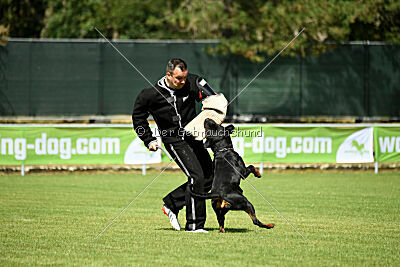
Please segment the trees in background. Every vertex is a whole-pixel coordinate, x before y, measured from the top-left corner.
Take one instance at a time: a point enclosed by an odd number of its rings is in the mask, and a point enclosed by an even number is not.
[[[100,38],[93,27],[97,27],[110,38],[131,39],[218,39],[221,43],[212,51],[225,54],[231,53],[243,56],[254,61],[262,61],[265,54],[275,54],[305,26],[305,32],[291,47],[291,53],[309,54],[323,52],[323,46],[317,45],[329,42],[342,42],[359,40],[382,41],[400,43],[400,2],[395,0],[375,0],[353,1],[344,0],[330,1],[304,0],[274,0],[270,1],[254,0],[206,0],[200,1],[178,0],[117,0],[113,1],[103,0],[22,0],[18,1],[1,0],[0,34],[15,37],[78,38]]]

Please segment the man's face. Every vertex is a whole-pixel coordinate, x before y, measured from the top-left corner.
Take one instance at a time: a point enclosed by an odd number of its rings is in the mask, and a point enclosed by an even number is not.
[[[179,68],[175,68],[173,72],[172,73],[168,72],[167,71],[167,76],[168,82],[170,87],[174,89],[181,89],[185,84],[188,72],[187,70],[183,71]]]

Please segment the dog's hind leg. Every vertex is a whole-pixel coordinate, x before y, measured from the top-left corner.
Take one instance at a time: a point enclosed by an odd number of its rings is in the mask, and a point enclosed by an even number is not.
[[[249,215],[253,222],[253,224],[254,224],[260,227],[270,229],[274,227],[274,224],[266,224],[259,221],[255,214],[255,210],[253,205],[249,202],[248,201],[248,206],[246,210],[245,210]]]
[[[229,210],[226,208],[221,208],[223,199],[213,199],[212,202],[212,206],[216,214],[220,229],[220,232],[224,233],[226,232],[224,228],[225,215]]]

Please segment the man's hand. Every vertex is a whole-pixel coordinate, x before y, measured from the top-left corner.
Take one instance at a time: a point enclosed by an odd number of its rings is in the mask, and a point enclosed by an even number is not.
[[[152,151],[156,151],[157,150],[159,145],[158,142],[151,142],[149,145],[149,150]]]

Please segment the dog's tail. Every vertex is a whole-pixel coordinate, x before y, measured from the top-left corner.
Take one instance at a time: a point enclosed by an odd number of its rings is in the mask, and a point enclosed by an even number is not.
[[[221,195],[214,193],[198,194],[194,192],[193,191],[191,187],[192,186],[188,186],[188,190],[191,195],[197,198],[205,199],[209,199],[221,197],[219,196]]]

